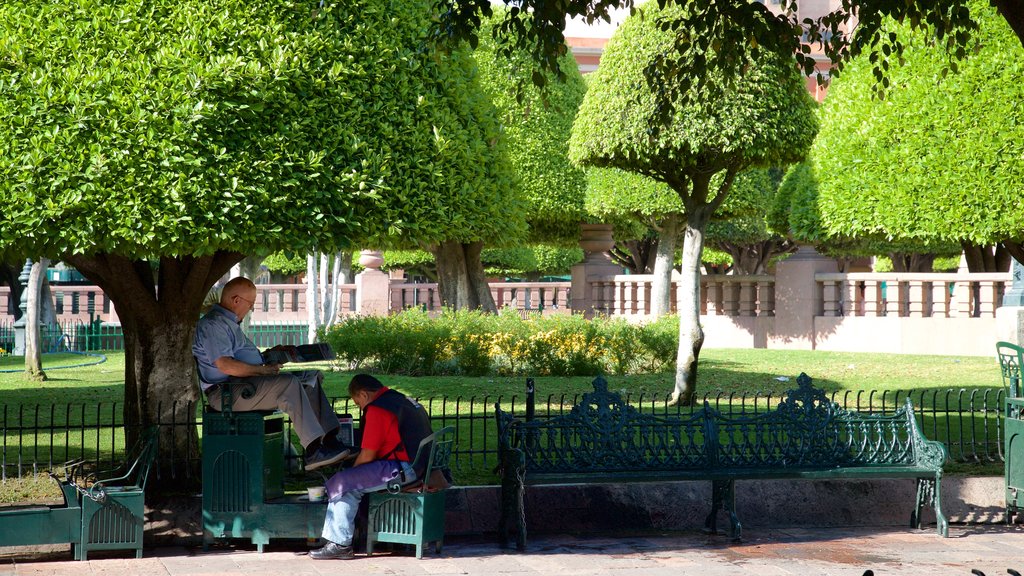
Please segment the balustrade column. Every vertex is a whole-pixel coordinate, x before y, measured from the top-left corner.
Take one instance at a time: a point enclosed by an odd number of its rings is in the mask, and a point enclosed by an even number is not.
[[[739,289],[739,316],[749,317],[755,315],[756,298],[755,297],[755,283],[747,281],[741,281]]]
[[[614,245],[612,234],[612,224],[580,224],[581,236],[580,245],[584,252],[584,261],[573,266],[571,276],[572,280],[570,296],[572,311],[582,313],[589,318],[597,312],[607,312],[614,299],[612,292],[614,284],[610,279],[622,272],[622,268],[613,262],[608,253]],[[604,287],[604,281],[611,284],[606,291]]]
[[[775,291],[774,282],[763,281],[758,283],[758,302],[759,304],[757,314],[759,316],[775,316]]]
[[[839,286],[839,282],[834,280],[826,280],[823,284],[823,316],[834,317],[840,315]]]
[[[875,280],[866,280],[864,283],[864,315],[870,317],[884,316],[884,309],[882,305],[883,300],[882,293],[881,283]]]
[[[964,318],[968,318],[972,316],[972,283],[969,281],[959,281],[955,283],[953,298],[956,303],[956,317]]]
[[[356,275],[355,281],[356,287],[356,313],[365,316],[385,316],[389,313],[391,300],[389,275],[381,271],[380,267],[383,263],[382,253],[380,251],[362,250],[359,257],[359,264],[364,267],[363,271]]]
[[[717,315],[723,315],[724,311],[722,305],[721,284],[710,278],[706,278],[705,295],[704,299],[706,303],[706,314],[710,316]]]

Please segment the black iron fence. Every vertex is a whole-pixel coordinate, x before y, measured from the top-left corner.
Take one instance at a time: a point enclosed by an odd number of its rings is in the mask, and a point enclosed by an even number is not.
[[[121,403],[61,405],[0,406],[0,427],[2,446],[0,477],[5,480],[59,468],[68,460],[83,459],[103,469],[118,464],[125,450],[123,414]],[[846,409],[878,413],[892,412],[911,398],[920,427],[927,437],[946,444],[952,461],[967,464],[998,464],[1004,462],[1002,427],[1004,391],[998,387],[959,390],[869,391],[833,393],[830,399]],[[456,428],[456,445],[453,455],[453,471],[460,484],[495,483],[493,468],[497,465],[496,428],[492,411],[495,403],[517,414],[526,415],[526,399],[521,396],[476,396],[468,398],[428,398],[419,400],[430,413],[436,429],[450,425]],[[173,405],[166,420],[159,423],[176,438],[193,440],[172,443],[185,448],[164,449],[159,455],[161,473],[190,476],[199,469],[197,422],[201,420],[201,410],[192,402]],[[702,399],[723,413],[756,413],[775,407],[781,398],[778,394],[715,394]],[[626,395],[625,400],[639,409],[655,413],[675,413],[695,408],[669,406],[665,395]],[[536,402],[536,417],[544,417],[567,411],[581,399],[579,395],[551,395]],[[333,400],[338,414],[358,412],[347,398]]]

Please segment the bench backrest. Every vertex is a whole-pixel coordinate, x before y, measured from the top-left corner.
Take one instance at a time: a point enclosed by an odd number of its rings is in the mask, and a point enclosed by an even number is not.
[[[90,488],[90,492],[96,492],[106,488],[117,487],[123,489],[128,489],[144,491],[149,476],[156,457],[159,445],[159,426],[154,425],[144,429],[131,450],[127,453],[124,463],[119,467],[109,471],[95,473],[95,480]]]
[[[521,422],[496,406],[500,445],[523,449],[526,470],[532,473],[570,473],[578,471],[613,474],[709,469],[814,468],[852,466],[911,466],[940,469],[945,460],[945,449],[940,443],[927,441],[917,426],[910,403],[890,414],[866,414],[844,410],[811,385],[811,379],[803,373],[798,379],[799,387],[790,391],[775,409],[754,415],[722,414],[707,405],[688,414],[646,414],[623,402],[619,395],[609,392],[602,378],[594,380],[594,393],[589,393],[567,414]]]

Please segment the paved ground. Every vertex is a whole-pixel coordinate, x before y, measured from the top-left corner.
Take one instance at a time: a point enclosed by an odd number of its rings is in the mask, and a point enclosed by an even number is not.
[[[66,548],[42,554],[0,548],[0,576],[55,575],[81,576],[88,574],[115,576],[126,574],[184,576],[213,575],[265,575],[310,576],[341,574],[515,576],[576,576],[591,575],[612,576],[745,575],[863,575],[868,568],[876,575],[901,574],[970,576],[975,569],[988,576],[1008,574],[1008,567],[1024,574],[1024,526],[981,525],[951,527],[951,538],[942,539],[933,532],[902,529],[775,529],[750,533],[742,543],[732,543],[727,537],[690,533],[613,537],[546,536],[534,538],[527,553],[502,551],[489,541],[453,538],[446,543],[442,555],[416,560],[408,549],[345,561],[312,561],[298,549],[272,545],[263,555],[242,547],[213,549],[207,553],[198,548],[175,547],[148,549],[141,560],[109,556],[84,563],[72,561]]]

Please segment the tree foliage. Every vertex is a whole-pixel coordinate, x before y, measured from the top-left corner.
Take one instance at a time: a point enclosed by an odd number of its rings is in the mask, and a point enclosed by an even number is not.
[[[669,124],[659,125],[664,109],[658,91],[648,89],[644,79],[648,66],[672,47],[673,33],[663,23],[684,18],[688,10],[671,5],[660,10],[652,3],[625,21],[609,42],[576,121],[570,143],[570,158],[584,165],[617,168],[651,177],[667,185],[679,197],[685,224],[680,286],[680,338],[673,401],[688,403],[695,393],[697,360],[704,337],[699,322],[699,267],[707,224],[725,203],[738,174],[751,167],[773,165],[801,160],[818,130],[813,103],[789,56],[760,51],[740,77],[732,67],[706,70],[701,81],[713,89],[680,95],[672,104]]]
[[[1024,198],[1018,189],[1024,175],[1024,91],[1019,82],[1024,51],[1004,20],[980,3],[972,6],[981,25],[977,35],[981,49],[961,65],[959,74],[943,76],[945,55],[922,35],[904,27],[899,31],[905,65],[888,73],[893,89],[884,101],[870,97],[874,81],[869,58],[856,58],[834,83],[822,109],[822,127],[807,164],[792,173],[787,188],[800,198],[789,219],[796,234],[806,240],[821,240],[849,247],[853,239],[877,254],[893,251],[944,252],[960,245],[987,245],[1024,240]],[[895,243],[888,251],[880,245]]]
[[[500,129],[482,92],[472,89],[471,62],[464,52],[433,52],[423,49],[429,14],[425,5],[368,0],[326,6],[314,13],[309,5],[283,0],[253,3],[238,0],[140,1],[87,0],[69,3],[19,0],[0,7],[0,126],[0,195],[8,208],[0,218],[2,248],[20,254],[108,253],[143,259],[174,254],[201,256],[223,249],[255,254],[277,247],[292,249],[350,244],[352,240],[390,242],[397,238],[438,239],[451,235],[515,234],[522,224],[499,215],[487,198],[493,189],[506,187],[512,173],[500,159]]]
[[[501,56],[492,37],[495,23],[506,12],[499,8],[494,16],[481,24],[481,41],[473,53],[480,70],[481,83],[497,109],[508,144],[508,153],[527,201],[527,217],[530,227],[530,240],[534,242],[561,243],[574,243],[579,237],[579,223],[584,220],[583,201],[586,183],[583,170],[571,164],[568,158],[568,141],[576,114],[586,89],[574,58],[565,51],[558,60],[559,72],[564,80],[560,82],[553,82],[544,93],[531,86],[521,91],[517,90],[522,80],[533,71],[532,62],[525,51]]]
[[[717,2],[706,0],[658,0],[658,5],[675,4],[690,8],[663,21],[662,28],[672,33],[672,45],[647,66],[649,84],[660,90],[659,102],[666,113],[691,87],[716,89],[714,84],[704,83],[706,70],[727,70],[737,76],[764,52],[795,55],[798,66],[809,76],[817,65],[810,46],[815,43],[835,65],[834,74],[841,71],[846,61],[861,54],[868,55],[878,87],[885,90],[889,85],[888,73],[900,59],[904,46],[892,23],[898,22],[929,33],[934,41],[943,48],[950,69],[954,71],[973,46],[977,22],[967,0],[882,0],[878,1],[840,0],[833,10],[813,20],[800,18],[798,0],[783,0],[778,14],[759,2]],[[515,6],[497,28],[503,52],[528,49],[541,69],[556,70],[567,17],[578,17],[589,23],[610,19],[610,10],[619,6],[634,9],[635,0],[585,0],[577,2],[549,2],[545,0],[504,0],[506,4]],[[482,14],[491,14],[491,0],[444,0],[446,11],[437,32],[442,35],[475,38]],[[1018,0],[994,0],[990,1],[1005,19],[1024,42],[1024,5]],[[535,84],[544,84],[544,77],[534,77]]]

